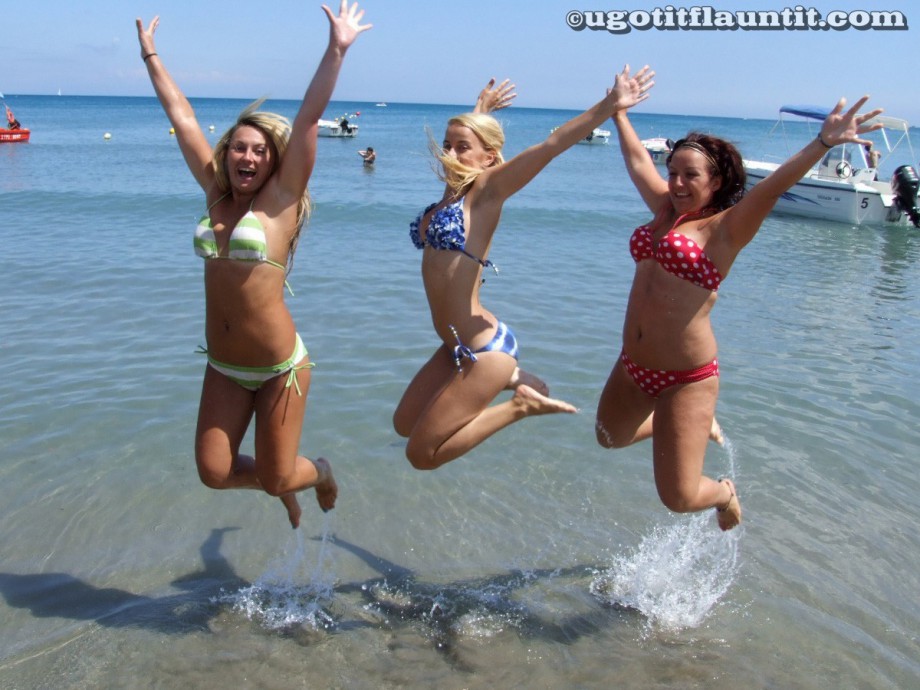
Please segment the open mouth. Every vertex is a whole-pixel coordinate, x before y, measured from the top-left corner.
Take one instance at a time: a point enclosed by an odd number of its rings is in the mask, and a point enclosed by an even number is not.
[[[256,171],[252,169],[244,168],[238,170],[238,175],[243,179],[253,179],[256,175]]]

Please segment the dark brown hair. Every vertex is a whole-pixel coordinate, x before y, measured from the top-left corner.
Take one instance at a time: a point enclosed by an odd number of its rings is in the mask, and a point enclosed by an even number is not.
[[[712,206],[720,211],[731,207],[743,197],[745,191],[746,177],[740,153],[732,143],[719,138],[696,132],[691,132],[684,138],[677,141],[667,159],[668,166],[674,153],[682,146],[697,149],[703,149],[705,153],[701,152],[707,159],[711,167],[710,174],[721,178],[721,185],[713,195]]]

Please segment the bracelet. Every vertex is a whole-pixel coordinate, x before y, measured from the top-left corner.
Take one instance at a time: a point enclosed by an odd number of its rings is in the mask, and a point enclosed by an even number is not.
[[[146,64],[147,61],[150,57],[158,55],[155,51],[144,56],[143,55],[143,60]]]
[[[821,134],[819,133],[817,137],[817,139],[824,147],[828,149],[832,149],[834,147],[833,146],[825,142]]]

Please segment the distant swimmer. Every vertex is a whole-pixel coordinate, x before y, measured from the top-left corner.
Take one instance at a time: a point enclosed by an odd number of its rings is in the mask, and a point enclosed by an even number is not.
[[[329,462],[322,458],[311,460],[298,454],[312,364],[283,298],[298,238],[309,209],[307,186],[316,158],[318,120],[329,103],[346,51],[369,25],[361,25],[364,11],[341,0],[338,17],[323,5],[329,24],[329,43],[292,124],[279,115],[258,110],[261,100],[246,108],[232,127],[220,138],[213,151],[188,101],[170,76],[157,52],[154,40],[160,17],[155,17],[145,29],[140,18],[136,22],[141,54],[157,96],[172,125],[185,161],[206,195],[206,210],[194,232],[194,251],[204,259],[207,357],[195,442],[196,463],[201,481],[213,489],[258,489],[281,499],[293,528],[299,525],[302,512],[295,493],[313,487],[320,507],[326,512],[334,507],[338,490]],[[242,454],[239,449],[254,415],[254,456]]]
[[[416,469],[434,469],[459,457],[505,427],[528,416],[577,412],[573,404],[548,397],[548,388],[542,380],[518,367],[518,342],[512,330],[479,302],[483,270],[496,269],[488,255],[505,201],[537,176],[552,160],[584,138],[616,110],[643,101],[650,85],[622,73],[599,103],[554,131],[545,141],[530,147],[506,162],[502,154],[504,134],[498,121],[487,113],[511,102],[513,87],[506,82],[494,89],[494,79],[481,93],[474,111],[449,119],[442,146],[429,142],[440,165],[440,176],[446,183],[441,199],[431,204],[410,223],[410,239],[422,253],[421,274],[439,347],[410,382],[393,416],[396,433],[408,438],[405,455]],[[513,390],[510,400],[490,405],[503,390]]]
[[[649,438],[653,439],[653,470],[659,498],[668,509],[681,513],[715,509],[719,527],[726,531],[741,523],[742,511],[735,485],[729,477],[717,481],[703,475],[705,453],[710,440],[722,443],[722,432],[715,418],[720,373],[716,341],[709,318],[719,289],[740,251],[751,241],[781,195],[794,185],[831,147],[845,143],[865,143],[859,135],[883,126],[863,124],[882,111],[857,114],[867,99],[861,98],[846,112],[843,98],[826,118],[818,137],[745,194],[746,177],[740,154],[730,142],[705,134],[692,133],[676,142],[667,160],[668,178],[663,179],[627,118],[628,104],[616,109],[614,116],[627,172],[654,218],[634,231],[628,245],[636,267],[622,331],[623,345],[599,401],[596,420],[596,440],[606,448],[621,448]],[[652,75],[646,66],[637,75]]]
[[[368,146],[366,150],[362,150],[357,153],[361,156],[363,160],[363,164],[368,167],[374,165],[376,158],[376,154],[373,147]]]

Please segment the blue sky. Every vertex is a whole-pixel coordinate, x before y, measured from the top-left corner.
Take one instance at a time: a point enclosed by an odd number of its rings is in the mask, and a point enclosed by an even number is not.
[[[805,7],[826,14],[833,10],[900,10],[911,25],[920,26],[920,10],[915,3],[823,0],[777,3],[725,0],[721,3],[624,1],[494,0],[367,0],[361,4],[375,28],[361,37],[349,54],[334,98],[367,102],[467,103],[490,76],[509,77],[518,85],[517,106],[584,109],[598,100],[623,64],[649,64],[657,71],[657,84],[645,112],[773,118],[782,103],[833,104],[840,95],[855,98],[867,92],[887,113],[920,124],[920,107],[915,78],[919,30],[893,31],[638,31],[617,35],[604,31],[574,31],[565,23],[568,10],[651,10],[655,8],[708,6],[730,12]],[[21,3],[0,29],[0,93],[17,94],[118,95],[153,95],[138,50],[133,18],[161,15],[156,48],[188,96],[300,98],[327,41],[326,20],[316,0],[275,0],[251,5],[215,0],[95,0],[91,3],[42,0]]]

